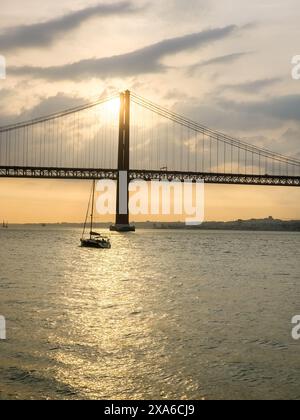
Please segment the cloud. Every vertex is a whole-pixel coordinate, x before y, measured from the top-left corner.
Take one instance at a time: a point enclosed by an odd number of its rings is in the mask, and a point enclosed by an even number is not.
[[[223,109],[229,109],[239,111],[240,113],[247,114],[249,117],[262,116],[279,120],[288,121],[294,121],[299,122],[300,118],[300,95],[295,94],[293,95],[288,95],[270,98],[264,101],[246,102],[239,102],[224,100],[219,103]]]
[[[289,102],[287,98],[283,97],[260,103],[260,106],[256,113],[249,113],[245,110],[246,106],[239,109],[238,105],[231,107],[228,100],[226,103],[220,101],[216,98],[210,100],[206,97],[204,101],[190,97],[188,100],[180,101],[175,105],[174,110],[181,115],[185,115],[193,120],[220,131],[242,139],[250,144],[266,148],[275,152],[279,153],[299,159],[300,153],[299,143],[300,133],[300,120],[296,121],[287,121],[280,119],[276,119],[272,112],[271,107],[271,103],[277,103],[283,104]],[[260,112],[264,108],[266,112]]]
[[[57,95],[46,98],[42,98],[38,104],[32,108],[26,111],[24,111],[18,116],[18,120],[24,121],[49,115],[68,109],[80,106],[86,102],[83,98],[70,96],[60,92]]]
[[[192,75],[199,69],[209,66],[224,65],[231,64],[237,61],[245,56],[252,53],[248,52],[240,52],[213,58],[205,61],[202,61],[193,65],[189,66],[187,70],[190,75]]]
[[[300,95],[287,95],[269,98],[259,101],[237,101],[217,96],[209,95],[201,99],[191,97],[187,100],[179,100],[175,105],[174,109],[177,113],[187,116],[193,120],[220,131],[230,134],[235,137],[254,135],[262,135],[262,132],[273,130],[276,131],[286,129],[290,125],[299,127],[300,134]]]
[[[122,15],[132,13],[138,10],[134,8],[131,2],[127,1],[120,1],[120,2],[109,4],[101,4],[72,12],[63,16],[47,21],[30,25],[25,25],[7,28],[0,33],[0,51],[5,51],[23,48],[42,47],[51,45],[55,41],[60,38],[61,35],[73,30],[89,19],[95,17],[103,17],[115,15]]]
[[[213,0],[190,0],[186,1],[180,0],[165,0],[163,1],[153,1],[152,0],[150,14],[152,10],[156,16],[159,15],[161,19],[165,22],[170,22],[179,21],[181,26],[186,24],[190,25],[195,22],[196,23],[206,15],[208,11],[211,11],[213,7]]]
[[[294,126],[296,127],[285,129],[284,131],[280,130],[272,136],[267,136],[263,135],[257,136],[247,136],[242,139],[251,144],[255,145],[259,147],[263,147],[281,154],[293,157],[294,158],[299,159],[300,155],[299,141],[300,131],[300,124]]]
[[[299,142],[300,134],[300,129],[290,128],[280,137],[279,144],[283,146],[281,148],[286,149],[288,145],[288,147],[292,152],[292,154],[295,158],[300,159],[300,146]]]
[[[50,80],[70,80],[86,78],[102,78],[134,76],[140,74],[158,73],[166,70],[167,66],[161,63],[162,59],[168,56],[203,46],[219,40],[225,39],[231,35],[237,30],[236,26],[233,25],[222,28],[217,28],[191,34],[185,36],[168,39],[162,41],[126,54],[102,58],[93,58],[61,66],[43,67],[24,66],[22,67],[12,67],[8,69],[9,74],[19,76],[28,76]]]
[[[235,53],[218,57],[205,61],[199,64],[203,67],[203,66],[218,65],[230,64],[251,53],[247,52],[242,52],[240,53]]]
[[[243,83],[235,84],[230,84],[222,85],[218,88],[221,90],[229,90],[242,93],[252,94],[256,94],[265,89],[271,86],[273,86],[281,82],[283,80],[279,78],[273,78],[271,79],[261,79],[253,81],[248,81]]]
[[[229,104],[226,108],[223,102],[213,98],[206,97],[199,101],[199,99],[192,98],[187,101],[178,101],[174,108],[175,112],[185,116],[204,125],[236,137],[247,135],[254,132],[259,132],[266,129],[276,129],[282,127],[282,122],[280,121],[265,117],[265,115],[250,115],[245,112],[240,112],[238,107],[230,108]]]
[[[8,113],[5,107],[6,101],[12,99],[14,93],[14,89],[10,90],[0,90],[1,97],[0,106],[1,113],[0,116],[0,127],[6,125],[29,120],[45,116],[82,105],[88,101],[84,98],[67,95],[61,92],[57,93],[55,96],[45,97],[40,97],[38,103],[34,106],[30,108],[26,109],[22,108],[19,112],[13,113]],[[102,94],[105,95],[105,92]]]

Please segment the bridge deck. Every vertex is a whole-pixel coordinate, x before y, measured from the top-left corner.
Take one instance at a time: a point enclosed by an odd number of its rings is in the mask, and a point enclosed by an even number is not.
[[[248,174],[243,175],[239,174],[210,173],[166,171],[151,171],[129,170],[129,176],[130,180],[142,179],[148,181],[157,180],[174,181],[188,181],[195,182],[203,180],[207,183],[214,184],[245,185],[270,186],[285,186],[300,187],[300,176],[291,176]],[[0,178],[26,178],[49,179],[67,179],[82,180],[103,179],[116,180],[118,176],[118,169],[93,169],[71,168],[15,167],[0,167]]]

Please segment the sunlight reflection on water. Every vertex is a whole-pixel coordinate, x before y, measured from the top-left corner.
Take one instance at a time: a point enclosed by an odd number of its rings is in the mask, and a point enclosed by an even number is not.
[[[0,313],[6,316],[8,325],[8,341],[1,344],[0,387],[0,398],[203,398],[298,398],[300,389],[298,353],[300,347],[290,339],[290,320],[299,310],[299,234],[272,233],[139,231],[135,234],[112,236],[113,250],[98,251],[76,247],[81,233],[76,229],[50,229],[14,230],[2,232],[7,246],[0,250],[2,264],[0,274]]]

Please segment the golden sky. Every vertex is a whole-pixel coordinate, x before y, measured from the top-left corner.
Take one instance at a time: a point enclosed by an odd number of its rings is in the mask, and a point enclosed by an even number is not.
[[[82,222],[85,216],[91,187],[91,183],[87,181],[33,180],[7,180],[1,179],[0,184],[1,199],[0,212],[0,219],[8,220],[12,223],[46,223],[69,222]],[[300,188],[261,187],[247,186],[205,185],[205,221],[213,220],[224,221],[236,219],[264,218],[270,216],[286,220],[299,219]],[[156,220],[167,221],[168,218],[160,216],[149,216],[147,217],[134,217],[134,221]],[[111,218],[98,216],[97,221],[112,221]],[[170,220],[177,221],[179,217],[173,216]]]

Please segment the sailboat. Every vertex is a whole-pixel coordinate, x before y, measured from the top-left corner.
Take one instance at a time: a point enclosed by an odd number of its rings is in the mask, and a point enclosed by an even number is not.
[[[3,220],[2,228],[6,228],[7,230],[8,226],[8,223]]]
[[[89,202],[82,236],[81,241],[81,246],[83,247],[103,249],[111,249],[111,243],[109,238],[98,233],[93,230],[94,224],[94,218],[95,196],[95,185],[97,181],[93,180],[92,193]],[[90,230],[88,239],[85,237],[87,228],[88,220],[88,215],[91,206],[90,223]]]

